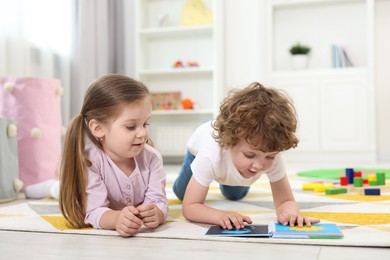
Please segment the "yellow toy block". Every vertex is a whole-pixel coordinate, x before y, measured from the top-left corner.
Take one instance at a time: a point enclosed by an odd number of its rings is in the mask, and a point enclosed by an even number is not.
[[[310,183],[305,183],[302,185],[302,189],[305,190],[314,190],[319,187],[323,186],[323,183],[321,182],[314,182]]]

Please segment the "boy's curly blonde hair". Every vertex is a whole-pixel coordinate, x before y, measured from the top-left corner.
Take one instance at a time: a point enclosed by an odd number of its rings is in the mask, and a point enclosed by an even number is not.
[[[237,89],[230,91],[228,96],[222,102],[220,108],[220,112],[213,124],[215,132],[213,136],[220,146],[225,149],[234,147],[241,139],[246,141],[250,145],[252,149],[259,150],[263,152],[278,152],[290,149],[296,147],[299,141],[295,134],[297,127],[297,115],[291,99],[286,93],[280,90],[265,87],[259,83],[255,82],[243,89]]]

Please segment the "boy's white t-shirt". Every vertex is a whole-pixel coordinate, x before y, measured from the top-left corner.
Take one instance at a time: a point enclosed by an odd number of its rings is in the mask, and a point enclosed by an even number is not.
[[[245,178],[241,175],[232,162],[230,149],[222,149],[212,136],[214,130],[210,121],[199,126],[191,136],[187,144],[187,149],[196,157],[191,164],[191,168],[194,177],[202,186],[209,187],[212,181],[214,180],[223,185],[236,186],[249,186],[261,177],[262,174],[266,174],[270,182],[275,182],[283,178],[286,174],[285,164],[280,153],[275,158],[272,166],[268,171],[260,172],[255,176],[250,178]]]

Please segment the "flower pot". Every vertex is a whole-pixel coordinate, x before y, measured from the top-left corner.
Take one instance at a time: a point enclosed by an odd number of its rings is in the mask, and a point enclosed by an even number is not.
[[[292,55],[292,68],[295,69],[306,69],[308,66],[308,55],[304,54],[294,54],[296,55]]]

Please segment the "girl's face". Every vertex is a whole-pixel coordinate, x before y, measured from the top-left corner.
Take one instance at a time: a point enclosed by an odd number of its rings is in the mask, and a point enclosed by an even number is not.
[[[265,153],[261,151],[257,150],[252,150],[245,140],[240,140],[231,150],[231,156],[233,163],[237,169],[244,178],[250,178],[256,176],[260,172],[270,169],[273,164],[275,157],[279,152],[273,152]]]
[[[102,142],[103,148],[107,155],[116,163],[126,162],[130,158],[137,156],[140,153],[148,139],[149,133],[148,127],[152,109],[152,105],[149,98],[145,98],[145,99],[126,104],[117,118],[116,118],[104,127],[104,137]]]

